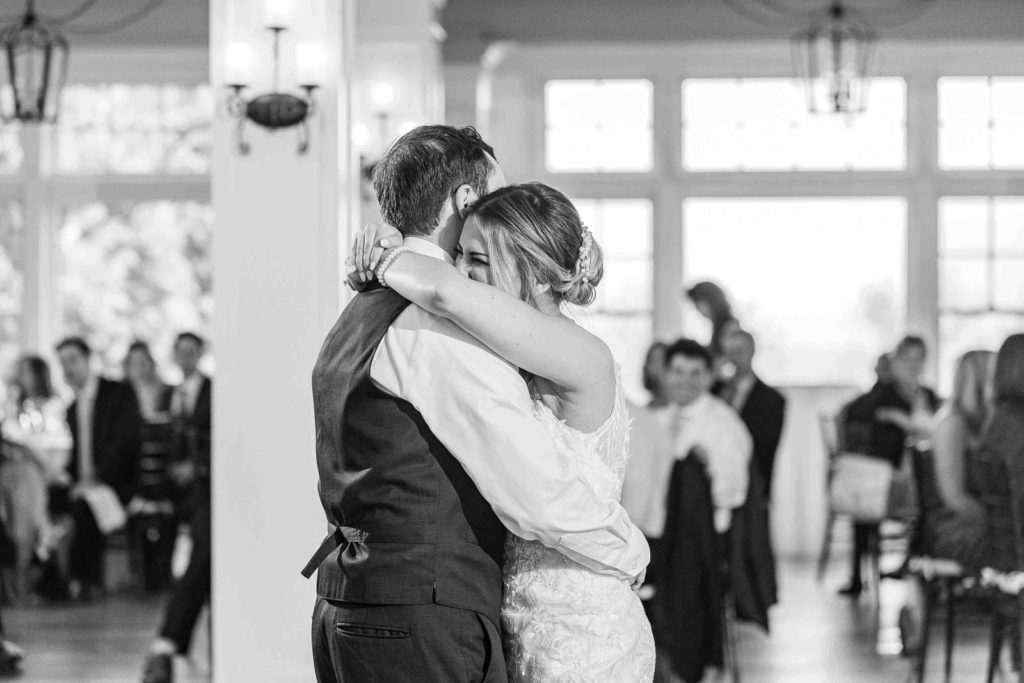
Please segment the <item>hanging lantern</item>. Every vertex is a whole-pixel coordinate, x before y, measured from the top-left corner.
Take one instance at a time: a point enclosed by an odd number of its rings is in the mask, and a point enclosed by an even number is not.
[[[853,114],[863,112],[866,107],[867,91],[872,70],[876,35],[869,24],[857,13],[836,0],[826,10],[813,20],[811,26],[793,36],[794,56],[798,76],[805,82],[809,112]]]
[[[57,116],[61,93],[67,74],[69,48],[66,39],[40,23],[34,9],[34,0],[28,0],[24,16],[18,23],[0,29],[0,45],[3,51],[0,55],[0,86],[10,92],[0,107],[0,115],[6,123],[14,120],[33,123],[54,123]]]

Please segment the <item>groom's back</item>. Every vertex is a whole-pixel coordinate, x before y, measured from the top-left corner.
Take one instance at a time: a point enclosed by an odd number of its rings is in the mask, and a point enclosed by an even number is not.
[[[391,290],[379,289],[360,294],[350,303],[325,341],[313,373],[313,387],[320,497],[330,523],[340,527],[349,542],[320,565],[317,593],[326,599],[377,604],[420,604],[433,602],[484,612],[496,620],[500,603],[500,577],[503,528],[460,465],[431,432],[414,406],[379,389],[369,376],[374,355],[389,327],[410,304]]]

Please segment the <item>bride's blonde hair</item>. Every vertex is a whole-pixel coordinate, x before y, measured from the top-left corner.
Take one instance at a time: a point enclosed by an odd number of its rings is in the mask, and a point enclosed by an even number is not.
[[[469,214],[477,217],[482,235],[489,254],[492,279],[497,288],[536,306],[533,289],[537,284],[548,284],[557,304],[563,302],[586,307],[596,299],[596,288],[603,276],[603,257],[601,249],[569,199],[561,192],[544,184],[535,182],[508,186],[486,195],[476,202]]]

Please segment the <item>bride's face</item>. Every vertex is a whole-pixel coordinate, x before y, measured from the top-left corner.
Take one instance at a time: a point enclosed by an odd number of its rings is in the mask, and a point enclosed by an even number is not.
[[[465,221],[459,245],[456,266],[462,274],[476,281],[494,286],[491,273],[490,257],[480,229],[477,217],[473,214]]]

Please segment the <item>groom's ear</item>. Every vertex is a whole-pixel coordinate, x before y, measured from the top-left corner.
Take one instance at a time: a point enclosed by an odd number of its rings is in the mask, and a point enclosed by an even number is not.
[[[477,194],[469,184],[462,184],[453,194],[454,205],[454,210],[458,212],[459,216],[464,219],[470,208],[477,198]]]

